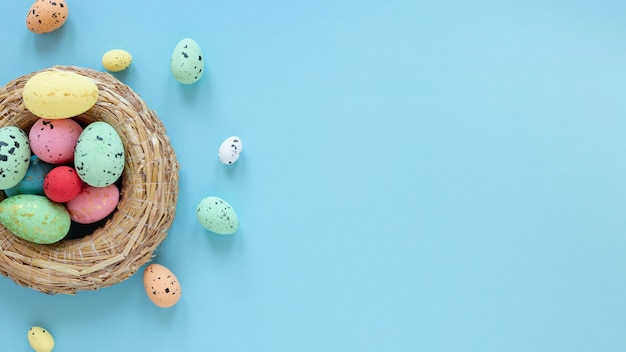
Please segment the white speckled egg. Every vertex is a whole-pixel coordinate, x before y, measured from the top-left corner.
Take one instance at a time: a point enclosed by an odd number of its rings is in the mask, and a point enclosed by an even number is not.
[[[43,328],[38,326],[32,326],[28,331],[28,341],[32,349],[36,352],[51,352],[53,349],[55,344],[54,339],[50,332]]]
[[[223,141],[218,150],[218,156],[221,162],[225,164],[232,164],[236,162],[239,158],[242,151],[242,143],[240,138],[236,136],[232,136]]]
[[[197,219],[204,228],[215,233],[222,235],[229,235],[234,233],[238,230],[239,224],[238,216],[229,203],[219,197],[211,196],[201,200],[198,205],[196,211]]]
[[[184,84],[192,84],[199,80],[203,74],[204,62],[200,46],[191,38],[184,38],[175,47],[172,54],[170,62],[170,66],[172,74],[177,81]]]
[[[25,132],[19,128],[14,126],[0,127],[0,189],[4,190],[16,186],[24,177],[29,167],[31,152],[28,141],[28,138]]]
[[[80,178],[86,183],[91,186],[98,187],[104,187],[115,183],[121,175],[123,171],[125,159],[124,145],[118,133],[112,126],[105,122],[101,121],[97,121],[90,124],[83,130],[77,142],[74,157],[75,168]]]

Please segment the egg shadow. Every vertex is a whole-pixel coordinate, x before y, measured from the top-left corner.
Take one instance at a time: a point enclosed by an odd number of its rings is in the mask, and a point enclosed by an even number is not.
[[[173,84],[177,85],[176,89],[181,93],[183,101],[190,104],[195,102],[199,99],[206,101],[211,100],[210,93],[210,81],[208,75],[208,69],[205,68],[205,71],[198,81],[191,84],[184,84],[179,82],[174,79],[171,80]]]
[[[133,69],[132,66],[132,65],[127,68],[121,71],[116,72],[106,71],[107,70],[103,71],[106,72],[110,74],[114,77],[120,81],[125,82],[131,73],[129,72]]]
[[[54,31],[47,33],[39,34],[28,32],[34,36],[34,44],[35,48],[39,53],[44,54],[48,54],[56,50],[61,46],[64,41],[68,42],[67,41],[71,42],[72,40],[71,34],[75,32],[72,28],[67,27],[73,27],[72,22],[68,20],[65,24],[58,29]]]
[[[212,250],[214,254],[221,255],[225,255],[232,252],[234,247],[240,240],[240,231],[235,232],[234,234],[228,235],[221,235],[205,230],[203,234],[207,237],[207,240],[209,244],[210,250]]]

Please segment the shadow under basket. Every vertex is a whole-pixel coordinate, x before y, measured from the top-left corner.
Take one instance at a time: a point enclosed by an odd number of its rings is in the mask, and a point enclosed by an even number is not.
[[[95,106],[73,119],[84,125],[97,121],[103,121],[111,125],[118,133],[125,147],[125,165],[120,182],[120,200],[116,209],[104,224],[85,236],[75,239],[65,239],[53,244],[42,245],[29,242],[15,236],[0,224],[0,273],[21,285],[49,294],[72,294],[85,290],[95,290],[113,285],[130,277],[144,264],[150,261],[159,245],[165,238],[174,218],[178,193],[178,174],[179,166],[163,125],[156,113],[149,109],[137,94],[110,74],[89,69],[70,66],[55,66],[42,71],[58,70],[75,72],[91,79],[99,88],[99,96]],[[27,133],[38,118],[27,110],[22,100],[22,90],[27,80],[39,71],[15,79],[0,90],[0,127],[16,126],[21,128]],[[0,200],[5,198],[4,192],[0,192]]]

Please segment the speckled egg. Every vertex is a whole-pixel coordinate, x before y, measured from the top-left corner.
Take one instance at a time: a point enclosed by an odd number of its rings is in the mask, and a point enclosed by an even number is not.
[[[121,175],[123,171],[125,159],[124,148],[123,142],[115,129],[107,123],[102,121],[97,121],[88,125],[81,134],[77,142],[74,157],[75,169],[82,180],[89,185],[96,187],[104,187],[115,183]]]
[[[37,73],[29,78],[25,84],[22,91],[22,95],[25,106],[33,114],[41,118],[52,119],[59,119],[70,118],[82,114],[94,106],[98,98],[99,92],[97,87],[93,80],[87,77],[71,71],[57,70],[50,70]]]
[[[81,191],[83,183],[73,167],[68,166],[57,166],[47,174],[44,180],[44,194],[51,200],[58,203],[65,203],[75,198]]]
[[[176,277],[169,269],[162,265],[158,264],[149,264],[144,271],[143,280],[144,288],[150,300],[159,307],[164,308],[169,308],[178,302],[181,296],[181,286]]]
[[[51,32],[58,29],[66,22],[68,15],[68,8],[64,0],[37,0],[30,8],[26,18],[26,27],[32,32],[39,34]]]
[[[43,188],[44,180],[49,171],[50,171],[56,166],[42,161],[35,155],[31,155],[28,169],[25,175],[17,185],[11,188],[4,190],[5,193],[8,197],[19,194],[32,194],[43,195],[45,194]]]
[[[239,158],[242,151],[242,143],[240,138],[236,136],[232,136],[223,141],[218,150],[218,156],[221,162],[225,164],[232,164],[236,162]]]
[[[81,224],[90,224],[102,220],[112,213],[116,209],[120,196],[119,190],[115,184],[104,187],[99,187],[85,186],[77,196],[65,204],[65,206],[69,213],[72,221]]]
[[[28,341],[32,349],[36,352],[51,352],[55,345],[54,339],[48,330],[38,326],[32,326],[28,331]]]
[[[102,64],[105,69],[112,72],[117,72],[122,71],[126,69],[131,65],[132,61],[132,57],[130,53],[124,50],[120,49],[115,49],[106,52],[102,58]]]
[[[204,62],[200,46],[191,38],[184,38],[175,47],[171,56],[170,65],[171,71],[175,79],[182,84],[193,84],[201,78],[204,68]]]
[[[71,223],[70,215],[64,206],[51,200],[44,196],[25,194],[20,194],[5,199],[0,202],[0,222],[8,230],[15,235],[23,239],[34,243],[43,244],[49,244],[57,242],[68,234]]]
[[[52,164],[64,164],[73,161],[75,147],[79,137],[83,129],[77,122],[72,119],[62,119],[58,120],[44,119],[38,119],[33,125],[29,133],[29,141],[32,152],[39,157],[42,161]]]
[[[206,229],[217,234],[224,235],[229,235],[234,233],[238,230],[239,224],[238,216],[233,208],[224,200],[215,196],[211,196],[201,200],[198,205],[196,212],[197,218],[201,225]]]
[[[26,134],[23,130],[14,126],[0,127],[0,189],[3,190],[16,186],[24,177],[29,167],[31,152]]]

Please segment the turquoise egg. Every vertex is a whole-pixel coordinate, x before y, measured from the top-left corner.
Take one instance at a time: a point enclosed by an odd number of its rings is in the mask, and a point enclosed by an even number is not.
[[[74,161],[76,172],[83,181],[89,185],[95,187],[106,187],[116,182],[122,174],[124,168],[125,156],[124,145],[118,133],[112,126],[105,122],[101,121],[97,121],[90,124],[83,130],[77,142],[74,155]]]
[[[199,203],[196,211],[197,219],[204,228],[212,232],[223,235],[229,235],[234,233],[238,230],[239,224],[238,216],[229,203],[218,197],[213,196],[202,199]]]
[[[204,62],[201,49],[197,43],[192,38],[184,38],[175,47],[171,56],[170,65],[171,71],[175,79],[182,84],[193,84],[201,78],[204,68]]]
[[[42,161],[35,155],[31,155],[30,162],[26,174],[16,186],[5,190],[5,194],[9,197],[19,194],[31,194],[44,195],[44,190],[43,188],[44,180],[49,171],[53,169],[56,166]]]
[[[16,186],[22,179],[25,175],[28,169],[31,153],[28,138],[24,131],[17,127],[12,126],[0,128],[0,189],[3,190]]]
[[[0,223],[8,230],[15,235],[23,239],[34,243],[43,244],[49,244],[57,242],[64,238],[70,230],[71,220],[69,213],[63,205],[53,202],[44,196],[27,194],[20,194],[5,199],[0,202]]]

